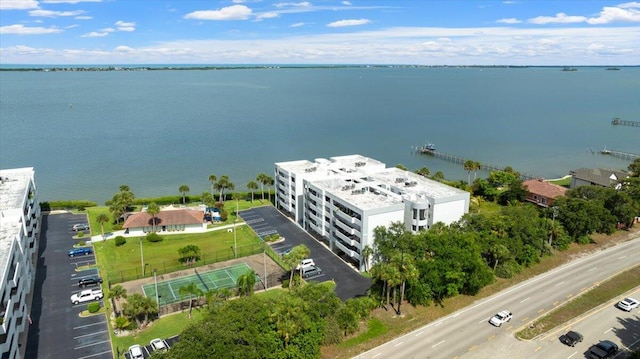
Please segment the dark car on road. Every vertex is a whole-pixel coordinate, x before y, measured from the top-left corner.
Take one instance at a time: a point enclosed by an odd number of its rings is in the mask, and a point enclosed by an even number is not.
[[[93,252],[92,248],[88,247],[77,247],[79,248],[74,248],[68,251],[68,256],[71,257],[83,255],[89,255],[93,253]]]
[[[102,283],[103,282],[102,278],[101,278],[97,276],[93,276],[91,277],[82,278],[78,281],[78,285],[81,287],[85,287],[89,286],[98,285]]]
[[[579,333],[574,331],[570,331],[560,337],[560,341],[565,344],[569,346],[573,347],[577,344],[583,341],[583,336]]]
[[[304,278],[308,278],[316,276],[321,274],[322,272],[320,268],[315,266],[310,266],[302,268],[302,277]]]

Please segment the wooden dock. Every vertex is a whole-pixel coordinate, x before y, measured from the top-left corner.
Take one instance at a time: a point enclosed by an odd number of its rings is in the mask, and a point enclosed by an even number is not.
[[[620,118],[614,118],[611,120],[611,124],[614,125],[620,125],[636,127],[640,127],[640,122],[634,121],[621,120]]]
[[[463,165],[468,159],[457,156],[450,154],[433,150],[424,150],[424,147],[416,147],[416,153],[433,156],[454,163]],[[490,172],[495,171],[503,171],[504,167],[499,167],[494,165],[488,164],[480,163],[480,169],[486,171]],[[540,178],[529,174],[520,173],[520,179],[524,181],[526,180]]]
[[[631,153],[608,149],[605,147],[604,149],[600,151],[601,154],[606,155],[610,155],[614,157],[623,158],[621,159],[635,160],[636,158],[640,158],[640,155]]]

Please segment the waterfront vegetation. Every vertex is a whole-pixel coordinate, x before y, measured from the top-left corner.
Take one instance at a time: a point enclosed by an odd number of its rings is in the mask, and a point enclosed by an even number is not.
[[[608,241],[620,226],[632,227],[634,214],[640,212],[640,177],[636,175],[627,180],[621,190],[589,186],[568,191],[567,196],[554,202],[554,208],[541,209],[525,202],[526,191],[516,172],[510,169],[493,173],[486,179],[476,178],[471,185],[470,171],[468,181],[444,182],[473,193],[470,213],[452,225],[435,224],[429,231],[413,233],[399,223],[374,229],[374,245],[362,250],[374,260],[368,272],[374,282],[368,296],[340,302],[332,289],[294,279],[289,289],[260,298],[250,294],[232,301],[221,300],[219,295],[199,308],[203,319],[193,322],[181,332],[181,341],[167,354],[169,358],[197,358],[215,348],[215,353],[232,358],[242,353],[243,358],[309,357],[346,358],[357,354],[468,305],[475,301],[569,261],[577,253],[598,248]],[[111,241],[96,244],[96,251],[102,270],[110,280],[125,280],[124,269],[130,267],[138,276],[151,275],[154,268],[165,273],[180,269],[178,250],[186,245],[197,245],[201,250],[203,262],[221,252],[233,256],[233,233],[215,231],[204,234],[166,235],[162,241],[152,243],[143,238],[127,238],[126,243],[118,247]],[[94,232],[104,224],[106,231],[119,228],[121,213],[132,208],[133,197],[125,185],[106,208],[89,208],[88,212]],[[211,175],[212,191],[201,195],[207,206],[219,206],[223,203],[215,201],[214,189],[219,198],[226,198],[233,184]],[[237,233],[238,247],[261,242],[248,226],[240,226]],[[232,200],[224,201],[224,209],[240,207],[239,195],[231,192]],[[632,173],[640,173],[639,159],[628,167]],[[97,218],[107,212],[115,219],[107,223]],[[145,256],[150,266],[141,267],[140,245]],[[624,284],[615,282],[616,294],[627,289]],[[147,335],[166,337],[183,329],[177,325],[172,333]],[[225,223],[234,223],[235,212],[224,217]],[[258,177],[263,185],[272,186],[272,179]],[[258,203],[243,200],[243,209]],[[116,339],[124,345],[133,341]],[[164,321],[156,319],[152,328]],[[468,172],[478,166],[469,164]],[[138,336],[134,342],[145,343]],[[429,171],[421,168],[426,177]],[[596,301],[607,300],[598,296]]]

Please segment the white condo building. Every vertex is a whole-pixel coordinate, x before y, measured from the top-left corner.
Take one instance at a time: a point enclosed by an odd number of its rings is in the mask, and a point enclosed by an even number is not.
[[[361,253],[365,246],[373,247],[374,229],[379,226],[387,227],[393,222],[402,222],[408,230],[415,232],[428,229],[437,222],[450,224],[460,219],[469,209],[470,193],[395,167],[388,168],[380,161],[359,155],[350,155],[312,161],[304,160],[275,163],[276,208],[289,213],[302,228],[326,242],[332,250],[342,252],[363,270],[364,263]]]
[[[1,277],[0,288],[0,351],[2,359],[14,359],[23,357],[26,345],[27,328],[29,324],[30,303],[35,279],[38,245],[37,241],[40,221],[40,207],[38,201],[33,168],[14,169],[0,170],[0,273]]]

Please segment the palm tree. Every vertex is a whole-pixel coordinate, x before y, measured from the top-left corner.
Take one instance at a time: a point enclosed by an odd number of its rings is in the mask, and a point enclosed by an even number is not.
[[[217,182],[217,178],[216,175],[212,174],[210,175],[209,175],[208,179],[211,183],[211,193],[212,197],[214,195],[214,191],[215,183]]]
[[[199,298],[202,294],[202,292],[197,286],[195,283],[192,282],[187,285],[183,286],[179,288],[179,293],[181,297],[185,296],[189,296],[189,318],[191,318],[192,307],[193,297]]]
[[[147,213],[151,215],[152,216],[151,220],[152,224],[152,231],[155,232],[156,230],[155,228],[157,220],[156,216],[160,211],[160,209],[157,203],[153,202],[148,205],[147,209]]]
[[[361,252],[365,266],[365,272],[368,271],[368,267],[369,259],[374,253],[374,251],[372,247],[368,245],[366,245],[362,250],[362,252]]]
[[[228,189],[228,190],[232,190],[236,187],[235,186],[232,182],[230,182],[228,175],[224,175],[216,182],[214,187],[219,190],[220,194],[219,202],[224,202],[224,191]]]
[[[182,195],[183,204],[185,204],[185,202],[186,192],[187,194],[190,190],[189,186],[185,184],[184,184],[179,187],[179,191]]]
[[[477,172],[482,169],[482,164],[480,162],[476,161],[474,161],[474,168],[473,166],[474,174],[474,183],[477,178]]]
[[[443,172],[441,171],[437,171],[432,177],[432,179],[440,182],[444,180],[445,178],[445,176]]]
[[[251,269],[244,274],[239,277],[237,281],[238,292],[240,296],[248,296],[252,294],[254,289],[254,286],[256,282],[256,276],[255,272]]]
[[[466,170],[468,173],[468,183],[467,183],[470,187],[470,173],[475,167],[475,162],[472,160],[466,160],[463,165],[465,171]]]
[[[274,183],[275,183],[273,178],[269,176],[267,176],[266,181],[267,179],[267,184],[269,187],[268,196],[269,202],[271,202],[270,195],[270,187],[274,185]]]
[[[119,303],[121,298],[126,298],[127,296],[127,290],[120,285],[114,285],[109,292],[109,296],[115,299],[117,304],[121,304]]]
[[[246,186],[251,192],[251,200],[253,203],[254,199],[254,191],[258,189],[259,188],[258,184],[255,181],[251,180],[253,181],[249,181]]]
[[[97,217],[96,219],[99,224],[100,224],[101,228],[101,233],[104,241],[105,236],[104,231],[104,224],[109,222],[110,219],[108,215],[104,213],[100,213]]]
[[[268,183],[269,182],[268,178],[270,177],[263,173],[261,173],[257,176],[256,180],[261,184],[262,199],[264,202],[264,185]]]

